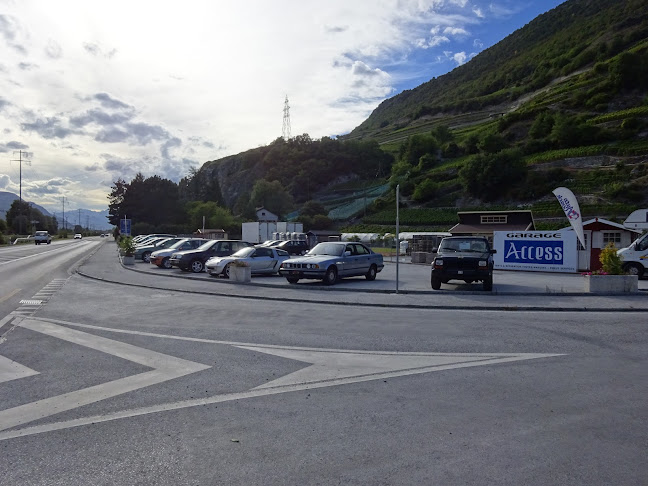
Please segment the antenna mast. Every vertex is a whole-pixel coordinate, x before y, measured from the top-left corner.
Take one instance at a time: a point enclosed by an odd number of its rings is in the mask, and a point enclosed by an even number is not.
[[[290,114],[289,112],[290,108],[288,98],[286,94],[283,112],[283,119],[282,136],[285,141],[288,141],[291,137],[291,131]]]

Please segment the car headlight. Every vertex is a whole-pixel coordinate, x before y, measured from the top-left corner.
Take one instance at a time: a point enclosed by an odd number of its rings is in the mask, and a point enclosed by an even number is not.
[[[478,265],[480,266],[478,267],[485,267],[487,266],[487,262],[482,260],[483,261],[479,261]]]
[[[438,258],[434,260],[434,265],[437,266],[443,266],[443,260],[442,258]]]

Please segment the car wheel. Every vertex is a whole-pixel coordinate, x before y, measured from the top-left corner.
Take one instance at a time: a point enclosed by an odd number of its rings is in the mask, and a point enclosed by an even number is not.
[[[48,245],[51,244],[51,240],[47,242]]]
[[[635,275],[641,278],[644,272],[644,270],[643,266],[637,263],[633,262],[627,264],[623,267],[626,272],[631,275]]]
[[[299,280],[299,278],[295,277],[286,277],[287,281],[291,284],[296,284]]]
[[[142,260],[147,263],[151,262],[150,261],[151,252],[144,252],[142,255]]]
[[[431,279],[431,286],[433,290],[439,290],[441,287],[441,279],[438,277],[432,276]]]
[[[371,281],[375,280],[376,278],[377,273],[377,269],[376,265],[371,265],[368,271],[365,276],[366,280]]]
[[[483,287],[484,291],[492,291],[493,283],[493,277],[494,276],[490,275],[486,277],[483,282]]]
[[[230,268],[231,264],[227,264],[224,268],[222,273],[223,277],[230,279]]]
[[[190,265],[190,268],[193,273],[199,273],[203,271],[204,267],[204,265],[202,261],[198,260],[193,260]]]
[[[328,268],[324,277],[323,282],[327,285],[334,285],[337,280],[338,276],[337,269],[333,266]]]
[[[166,258],[163,258],[162,263],[161,261],[160,267],[166,269],[171,269],[172,267],[170,260],[167,256]]]

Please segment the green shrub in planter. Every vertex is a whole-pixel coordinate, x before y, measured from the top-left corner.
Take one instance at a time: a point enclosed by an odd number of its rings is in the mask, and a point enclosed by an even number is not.
[[[135,250],[135,244],[133,243],[133,239],[130,237],[125,237],[120,240],[119,245],[124,254],[124,256],[134,256]]]

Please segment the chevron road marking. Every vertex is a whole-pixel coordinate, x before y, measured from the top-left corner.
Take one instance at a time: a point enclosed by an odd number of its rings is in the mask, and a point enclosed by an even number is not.
[[[0,412],[0,441],[30,435],[162,412],[244,399],[416,374],[533,359],[563,356],[558,354],[516,353],[465,353],[383,352],[263,345],[177,336],[117,329],[46,319],[24,319],[19,325],[26,328],[155,368],[153,371],[141,374],[12,408]],[[297,371],[246,391],[168,403],[12,430],[8,430],[41,418],[119,395],[131,391],[209,368],[208,366],[173,357],[131,345],[68,328],[62,325],[167,339],[226,345],[303,362],[310,365]]]

